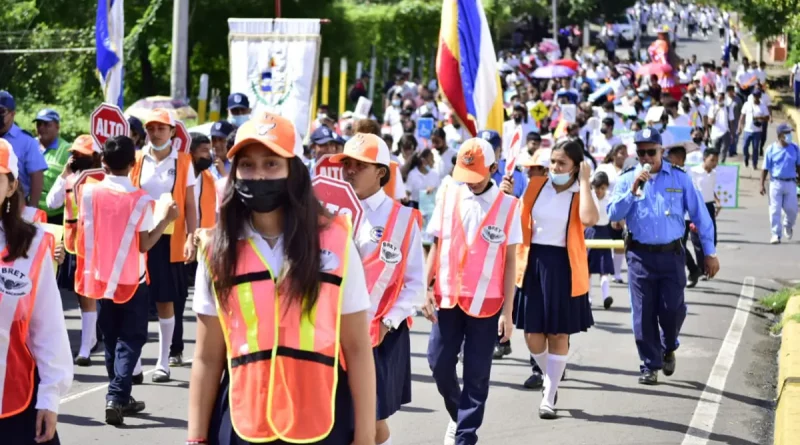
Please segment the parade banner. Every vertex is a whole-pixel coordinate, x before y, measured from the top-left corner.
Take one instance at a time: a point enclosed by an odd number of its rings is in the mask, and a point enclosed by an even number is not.
[[[318,77],[318,63],[321,40],[319,19],[249,19],[229,18],[230,91],[246,94],[254,112],[270,111],[285,117],[293,122],[302,139],[309,133],[312,120],[312,103]]]

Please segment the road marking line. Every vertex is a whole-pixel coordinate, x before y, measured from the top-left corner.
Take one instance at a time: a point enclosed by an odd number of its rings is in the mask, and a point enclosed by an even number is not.
[[[104,389],[110,385],[107,383],[73,394],[69,395],[65,397],[60,400],[60,404],[64,404],[76,400],[85,396]],[[146,376],[153,373],[158,368],[154,368],[143,372],[143,375]],[[185,361],[184,360],[184,364],[191,364],[194,359],[190,359]]]
[[[728,331],[726,335],[710,374],[704,390],[699,399],[684,439],[681,445],[703,445],[707,444],[712,433],[728,375],[731,369],[754,300],[755,284],[755,277],[749,276],[744,279],[736,309]]]

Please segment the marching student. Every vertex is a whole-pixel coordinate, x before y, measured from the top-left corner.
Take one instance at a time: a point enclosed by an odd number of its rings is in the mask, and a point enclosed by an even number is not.
[[[356,245],[363,261],[367,287],[372,305],[368,312],[368,316],[376,369],[377,403],[377,423],[375,443],[379,445],[390,445],[392,441],[387,420],[404,405],[411,402],[410,321],[423,301],[426,290],[424,275],[424,253],[421,234],[421,216],[419,212],[390,198],[382,188],[389,179],[391,160],[388,146],[380,137],[373,134],[357,133],[346,144],[342,154],[334,155],[331,161],[342,163],[344,179],[352,185],[366,212],[356,237]]]
[[[156,200],[163,200],[169,197],[178,205],[179,215],[167,228],[147,256],[147,269],[150,276],[150,298],[156,302],[159,322],[159,355],[152,378],[153,382],[166,382],[170,380],[169,366],[183,366],[183,313],[188,295],[188,284],[184,264],[194,261],[195,254],[194,233],[197,227],[197,213],[194,188],[197,180],[190,154],[177,152],[171,145],[175,132],[175,120],[168,110],[156,108],[144,124],[150,142],[141,150],[136,152],[136,161],[130,173],[133,185],[141,188]]]
[[[53,237],[42,229],[25,221],[21,216],[23,196],[19,190],[17,158],[10,144],[5,139],[0,139],[0,216],[0,267],[0,350],[4,351],[2,369],[4,385],[0,385],[0,436],[4,444],[39,444],[56,445],[60,444],[56,429],[60,398],[67,394],[73,380],[73,368],[70,352],[70,346],[52,260]]]
[[[717,227],[716,218],[720,211],[722,206],[718,207],[719,199],[716,194],[717,174],[716,170],[719,160],[720,152],[712,148],[708,148],[703,153],[703,163],[693,167],[688,172],[696,189],[700,192],[711,219],[714,230],[714,244],[716,247],[717,241]],[[705,254],[702,249],[702,244],[696,230],[696,226],[692,226],[691,237],[692,242],[698,263],[704,263]]]
[[[92,136],[83,134],[77,137],[69,150],[71,155],[61,174],[56,180],[46,197],[46,202],[49,208],[59,208],[64,207],[64,226],[63,242],[66,253],[64,260],[57,272],[57,281],[59,288],[71,291],[75,291],[76,247],[78,216],[78,201],[74,190],[75,182],[83,171],[100,167],[100,155],[94,151],[94,142]],[[90,356],[92,351],[99,346],[98,335],[96,301],[76,293],[81,312],[81,341],[79,350],[74,360],[75,364],[82,367],[91,366]]]
[[[584,161],[582,144],[574,140],[565,140],[552,149],[548,178],[532,177],[521,201],[522,244],[517,250],[517,285],[522,290],[517,303],[516,326],[524,330],[528,348],[544,374],[543,396],[539,409],[539,418],[552,419],[557,417],[555,410],[558,386],[565,370],[569,348],[569,335],[587,330],[594,323],[588,299],[589,273],[583,226],[590,227],[597,223],[599,217],[590,186],[590,166]]]
[[[427,351],[428,362],[450,418],[445,437],[444,444],[475,445],[478,439],[477,432],[482,423],[488,394],[493,352],[498,333],[503,343],[510,338],[513,330],[512,316],[515,270],[515,247],[522,239],[517,198],[501,192],[490,176],[497,168],[494,150],[489,142],[479,138],[473,138],[464,142],[459,149],[452,179],[461,183],[449,182],[437,203],[427,230],[435,239],[427,260],[426,271],[429,283],[434,280],[434,290],[427,298],[422,312],[433,324]],[[463,343],[463,390],[457,381],[456,366]]]
[[[189,389],[188,444],[235,445],[266,442],[277,444],[374,445],[376,435],[375,370],[368,317],[370,298],[349,219],[329,215],[314,196],[308,171],[302,161],[302,143],[292,123],[279,115],[264,113],[240,126],[234,147],[228,152],[231,168],[220,210],[219,221],[199,257],[193,308],[198,315],[197,339]]]
[[[101,182],[84,185],[81,190],[79,210],[78,265],[77,273],[83,276],[78,289],[82,295],[97,301],[99,323],[104,334],[106,370],[110,381],[106,397],[105,422],[111,425],[124,424],[124,416],[138,413],[145,409],[145,403],[131,398],[134,371],[147,338],[149,304],[145,253],[154,246],[169,223],[177,218],[179,212],[175,203],[161,210],[157,224],[154,219],[153,200],[145,190],[134,187],[128,175],[135,162],[136,150],[132,140],[124,135],[108,139],[103,148],[102,161],[107,173]]]
[[[216,214],[217,202],[215,182],[215,178],[210,169],[214,161],[212,159],[212,149],[211,140],[205,135],[198,133],[192,133],[191,138],[190,151],[194,173],[196,177],[195,194],[195,201],[197,208],[197,224],[198,228],[208,229],[214,227],[216,220]]]
[[[597,222],[594,226],[585,228],[585,239],[611,240],[611,228],[606,209],[610,197],[609,191],[609,178],[604,172],[596,171],[591,180],[592,191],[599,217]],[[604,309],[609,309],[613,303],[613,299],[609,294],[610,281],[608,277],[614,273],[613,261],[610,249],[589,249],[588,258],[590,281],[593,274],[599,275]],[[590,296],[590,304],[592,303]]]

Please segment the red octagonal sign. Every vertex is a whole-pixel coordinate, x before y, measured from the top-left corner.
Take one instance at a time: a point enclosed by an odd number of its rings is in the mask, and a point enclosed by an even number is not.
[[[122,135],[130,137],[129,124],[119,107],[107,103],[103,103],[93,111],[90,117],[91,135],[100,150],[106,141],[111,137]]]
[[[329,154],[321,156],[314,166],[314,172],[315,176],[324,176],[343,181],[344,180],[343,173],[343,165],[339,163],[334,163],[329,159],[334,155]]]
[[[317,198],[328,211],[335,215],[345,215],[349,216],[353,225],[353,237],[357,233],[363,214],[363,208],[354,190],[350,184],[343,181],[320,175],[315,177],[312,181],[312,187]]]
[[[190,151],[191,137],[184,123],[179,120],[175,120],[175,135],[172,141],[172,147],[178,152],[182,152],[189,153]]]

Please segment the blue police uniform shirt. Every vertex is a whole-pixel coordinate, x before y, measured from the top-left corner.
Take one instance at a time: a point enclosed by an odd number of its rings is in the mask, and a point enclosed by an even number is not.
[[[795,179],[797,176],[797,167],[800,166],[800,150],[797,145],[791,143],[785,147],[781,146],[779,142],[775,142],[767,148],[765,155],[764,168],[767,171],[772,179]]]
[[[28,197],[30,193],[30,175],[36,172],[43,171],[48,169],[48,165],[39,146],[38,141],[31,135],[13,123],[8,132],[3,136],[11,145],[19,161],[19,180],[25,196]]]
[[[513,195],[519,199],[524,194],[528,181],[526,175],[515,168],[512,176],[514,184],[513,187]],[[507,160],[503,159],[498,162],[498,167],[492,177],[496,184],[501,184],[505,173],[506,161]]]
[[[216,166],[217,165],[212,165],[209,169],[211,173],[215,180],[218,180],[224,177],[218,170]],[[227,172],[230,170],[230,163],[229,159],[224,161],[224,166]]]
[[[709,255],[716,253],[713,236],[714,232],[713,224],[705,204],[694,186],[690,176],[682,170],[662,160],[662,167],[655,178],[647,182],[639,192],[639,196],[634,195],[631,190],[632,184],[643,168],[641,165],[622,174],[616,184],[613,195],[607,207],[610,221],[615,222],[625,220],[634,240],[640,243],[658,245],[670,243],[683,237],[685,229],[684,215],[688,212],[692,222],[696,225],[704,252]]]

